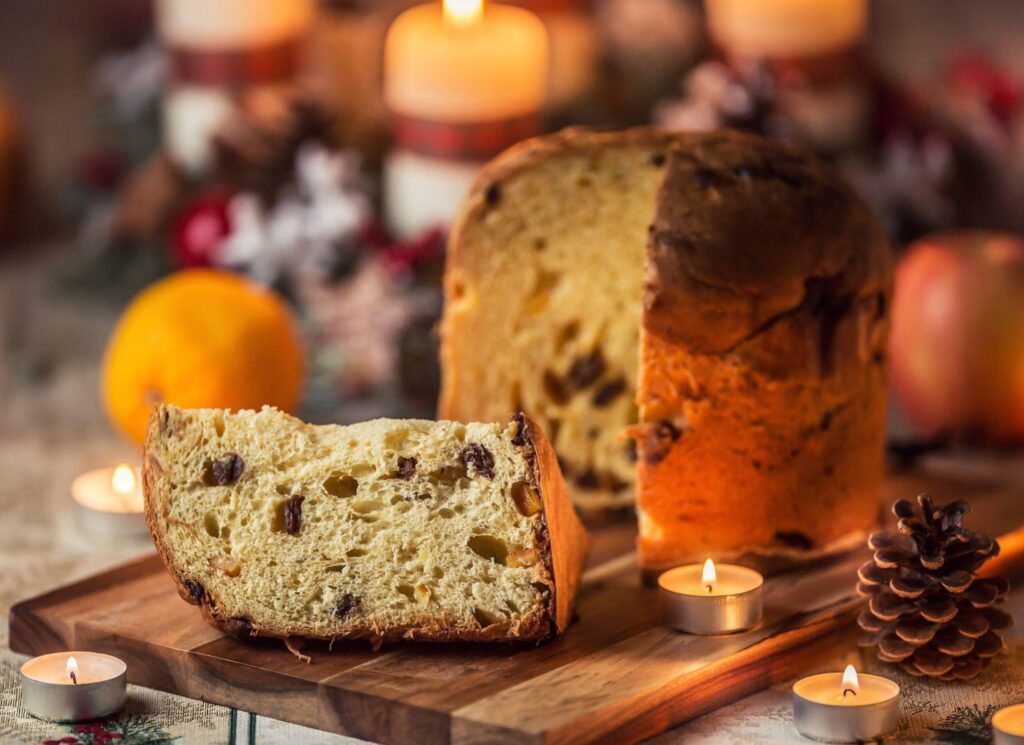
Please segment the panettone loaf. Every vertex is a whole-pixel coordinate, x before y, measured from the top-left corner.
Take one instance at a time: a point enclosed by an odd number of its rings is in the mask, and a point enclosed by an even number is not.
[[[518,145],[484,170],[454,227],[450,243],[442,337],[443,387],[440,408],[444,416],[492,420],[522,408],[550,430],[575,502],[583,508],[628,503],[636,473],[641,564],[651,570],[693,559],[751,553],[771,559],[805,559],[857,537],[874,523],[883,466],[887,312],[892,260],[882,231],[860,199],[824,165],[782,145],[735,132],[669,134],[643,129],[614,133],[571,130]],[[635,466],[623,430],[636,437]]]
[[[208,621],[237,636],[336,638],[452,640],[541,640],[560,634],[567,626],[588,540],[565,492],[553,451],[538,426],[520,414],[502,425],[408,420],[379,420],[348,426],[311,426],[271,408],[234,413],[161,406],[151,419],[144,459],[146,514],[157,547],[185,600],[200,605]]]
[[[441,329],[442,390],[438,415],[459,420],[499,420],[512,411],[525,410],[542,425],[556,449],[573,503],[588,511],[634,505],[635,447],[622,431],[636,420],[635,396],[645,244],[656,195],[674,135],[647,130],[605,135],[571,129],[560,134],[529,140],[515,147],[489,165],[476,184],[452,230],[445,281],[446,302]]]

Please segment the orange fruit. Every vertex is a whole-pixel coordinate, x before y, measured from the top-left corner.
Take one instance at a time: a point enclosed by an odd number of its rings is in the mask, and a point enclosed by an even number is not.
[[[304,376],[304,352],[299,330],[286,305],[272,292],[232,274],[209,269],[192,269],[175,274],[151,285],[135,297],[123,313],[107,345],[101,377],[101,390],[107,414],[126,437],[141,444],[153,406],[162,402],[188,407],[257,408],[267,404],[292,412],[300,400]]]

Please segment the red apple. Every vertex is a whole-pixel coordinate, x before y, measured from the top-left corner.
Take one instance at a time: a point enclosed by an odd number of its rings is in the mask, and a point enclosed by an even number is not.
[[[991,444],[1024,443],[1024,238],[978,230],[950,232],[927,237],[913,244],[897,266],[890,343],[891,375],[895,396],[908,420],[926,435],[977,438]]]

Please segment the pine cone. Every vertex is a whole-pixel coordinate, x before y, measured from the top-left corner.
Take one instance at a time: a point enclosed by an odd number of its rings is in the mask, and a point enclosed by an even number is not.
[[[996,540],[964,529],[961,523],[970,506],[961,500],[936,509],[927,493],[917,498],[921,514],[909,500],[897,500],[892,509],[898,519],[898,532],[880,531],[871,535],[867,544],[874,552],[873,560],[859,567],[857,592],[870,598],[868,606],[859,613],[858,624],[865,633],[859,640],[860,647],[878,647],[878,659],[899,664],[910,675],[938,677],[943,680],[973,679],[1004,646],[1000,633],[1012,625],[1012,616],[993,605],[1005,600],[1010,584],[1003,578],[979,579],[974,575],[986,561],[1000,552]]]

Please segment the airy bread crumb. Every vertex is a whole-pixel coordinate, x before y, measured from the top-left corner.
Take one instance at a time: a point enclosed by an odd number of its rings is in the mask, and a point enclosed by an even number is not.
[[[537,425],[517,414],[508,424],[467,424],[410,420],[378,420],[347,426],[306,424],[272,408],[234,413],[214,409],[190,410],[162,405],[151,420],[144,462],[147,518],[157,546],[185,599],[202,606],[207,618],[233,635],[281,637],[456,640],[549,638],[565,629],[585,550],[586,536],[568,505],[555,458]]]

